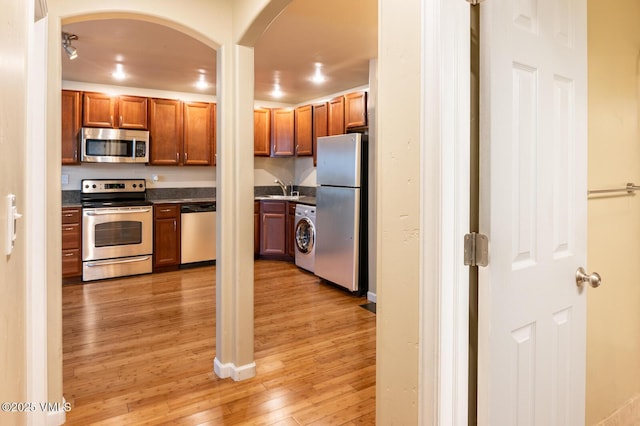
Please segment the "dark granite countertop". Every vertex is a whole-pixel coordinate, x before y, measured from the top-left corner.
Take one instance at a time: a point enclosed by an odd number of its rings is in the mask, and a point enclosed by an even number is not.
[[[168,203],[174,203],[178,204],[187,203],[205,203],[216,202],[216,188],[161,188],[159,189],[147,188],[147,199],[155,204]],[[275,200],[279,199],[309,205],[316,205],[315,191],[315,187],[295,187],[294,189],[300,192],[300,196],[294,199],[290,198],[269,197],[269,195],[280,194],[280,187],[276,186],[260,186],[254,188],[254,200],[263,200],[270,199]],[[62,207],[82,207],[80,199],[81,195],[79,190],[64,190],[62,193]]]
[[[148,199],[154,204],[175,204],[177,203],[182,204],[205,203],[215,203],[217,199],[208,197],[204,197],[200,198],[182,198],[152,199]]]
[[[316,205],[316,198],[311,196],[305,196],[303,195],[294,197],[284,196],[275,196],[265,195],[263,196],[256,196],[254,199],[257,201],[286,201],[291,202],[308,205]]]

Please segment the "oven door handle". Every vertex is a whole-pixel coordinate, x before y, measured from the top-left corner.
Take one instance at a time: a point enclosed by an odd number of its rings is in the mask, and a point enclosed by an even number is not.
[[[114,214],[129,214],[146,213],[150,211],[149,207],[148,209],[122,210],[109,210],[93,211],[85,212],[84,214],[88,216],[100,216]]]
[[[92,262],[88,262],[87,261],[86,266],[91,267],[96,267],[108,265],[123,264],[128,263],[141,262],[149,260],[151,258],[148,256],[145,257],[132,259],[118,260],[112,260]]]

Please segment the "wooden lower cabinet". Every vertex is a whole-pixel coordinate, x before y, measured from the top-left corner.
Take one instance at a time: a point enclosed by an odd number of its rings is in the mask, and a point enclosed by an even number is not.
[[[259,232],[256,236],[259,240],[259,257],[274,258],[285,260],[293,260],[295,254],[294,250],[294,233],[293,229],[295,225],[295,203],[290,203],[286,201],[274,200],[265,200],[260,201]]]
[[[293,258],[295,257],[295,217],[296,203],[292,202],[288,202],[287,205],[286,231],[286,237],[287,255]]]
[[[159,270],[179,268],[180,262],[180,204],[156,204],[154,207],[154,238],[153,265],[154,271]]]
[[[254,256],[259,255],[260,251],[260,201],[254,201]]]
[[[286,202],[282,201],[261,201],[260,212],[260,255],[273,256],[284,256],[286,252],[286,242],[285,238],[286,222]]]
[[[65,278],[80,277],[82,274],[82,219],[81,208],[77,207],[71,208],[62,208],[62,276]]]

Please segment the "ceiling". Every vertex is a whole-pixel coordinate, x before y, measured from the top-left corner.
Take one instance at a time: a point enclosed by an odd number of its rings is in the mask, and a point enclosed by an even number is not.
[[[269,27],[255,45],[255,99],[293,104],[299,104],[368,84],[369,60],[377,57],[377,0],[294,0]],[[78,58],[71,61],[61,48],[63,80],[191,93],[216,94],[216,52],[194,38],[167,27],[149,22],[127,19],[104,19],[64,24],[61,30],[78,36],[71,44],[77,48]],[[321,84],[311,82],[315,63],[320,63],[327,80]],[[112,75],[117,63],[122,63],[125,79],[117,82]],[[194,86],[200,75],[212,85],[203,91]],[[278,81],[283,95],[275,99],[271,93]]]

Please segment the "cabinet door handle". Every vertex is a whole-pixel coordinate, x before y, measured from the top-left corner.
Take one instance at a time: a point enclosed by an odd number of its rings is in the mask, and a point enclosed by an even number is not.
[[[68,227],[63,229],[65,230],[63,231],[73,231],[74,228],[72,227]]]
[[[62,256],[66,257],[70,257],[74,256],[74,253],[66,253]]]
[[[161,209],[160,212],[165,213],[170,212],[171,210],[167,208],[168,209]]]
[[[124,116],[120,115],[119,120],[119,126],[120,128],[123,124],[123,117]]]
[[[187,162],[188,160],[188,154],[186,151],[184,154],[184,161]]]
[[[177,230],[177,222],[175,221],[173,222],[174,232],[178,231]]]
[[[179,154],[180,153],[176,152],[176,161],[179,162]]]
[[[114,127],[113,126],[113,115],[110,115],[110,126]]]

